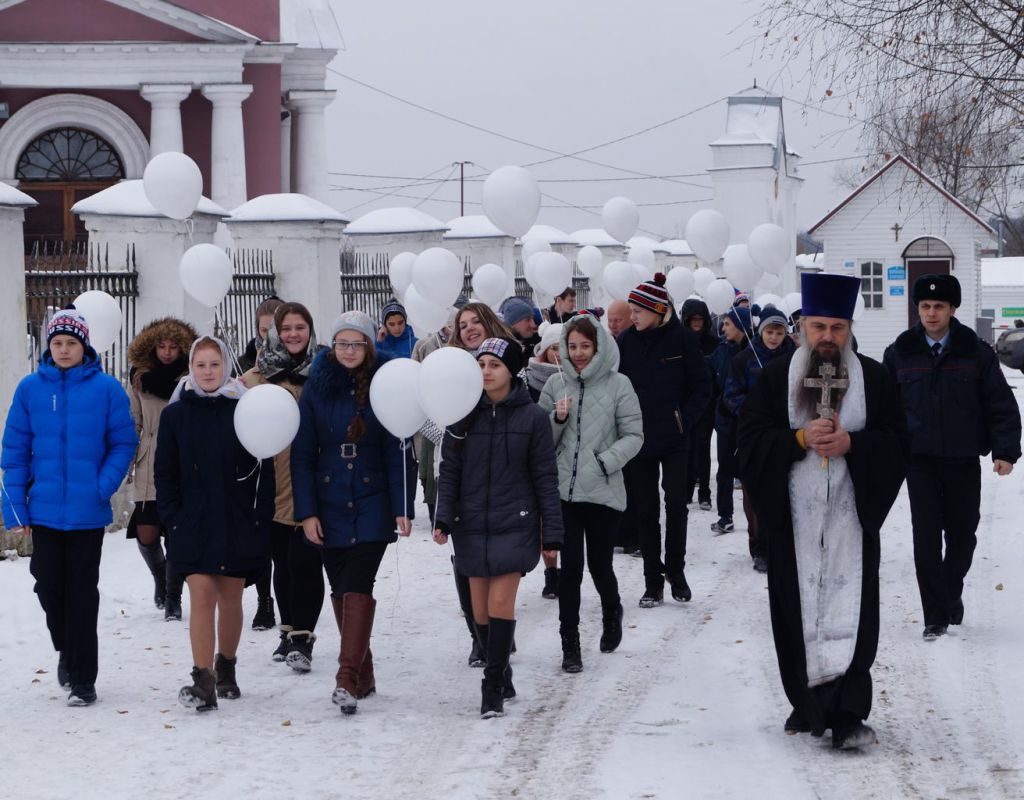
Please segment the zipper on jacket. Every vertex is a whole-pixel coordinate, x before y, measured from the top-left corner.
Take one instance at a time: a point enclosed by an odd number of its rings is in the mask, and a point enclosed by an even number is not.
[[[582,411],[585,387],[582,379],[579,380],[580,390],[578,399],[577,416],[577,438],[574,452],[572,468],[568,493],[568,502],[572,502],[572,498],[577,472],[577,468],[582,436]]]
[[[63,519],[67,504],[67,385],[66,386],[67,372],[62,370],[61,375],[61,456],[62,472],[61,476],[62,496],[61,518]],[[56,406],[56,395],[54,401]]]

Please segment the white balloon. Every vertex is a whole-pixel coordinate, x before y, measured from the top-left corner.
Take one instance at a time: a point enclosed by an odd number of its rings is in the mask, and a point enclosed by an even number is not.
[[[396,254],[389,262],[389,277],[396,295],[399,299],[403,298],[409,286],[412,282],[412,270],[416,257],[414,253],[406,251]]]
[[[563,254],[554,252],[542,252],[535,255],[534,277],[536,281],[536,288],[546,295],[553,297],[562,293],[572,282],[572,264]]]
[[[433,247],[425,250],[415,257],[412,269],[412,286],[416,288],[420,295],[439,306],[450,306],[458,297],[464,286],[464,271],[463,264],[455,254],[445,248]]]
[[[599,277],[603,270],[604,264],[604,259],[603,255],[599,249],[592,245],[588,245],[581,248],[577,255],[577,264],[581,273],[589,279]]]
[[[613,238],[620,242],[625,243],[635,234],[639,224],[639,210],[633,201],[626,197],[618,196],[612,198],[606,202],[602,210],[602,218],[605,231]]]
[[[474,273],[472,279],[472,286],[474,294],[483,302],[495,308],[501,303],[505,296],[508,278],[503,268],[496,264],[491,263],[480,266]]]
[[[523,263],[523,268],[524,276],[529,286],[534,290],[538,289],[535,276],[536,268],[538,263],[537,258],[540,255],[536,253]]]
[[[789,311],[785,305],[784,299],[776,294],[766,293],[757,297],[754,303],[759,306],[762,310],[769,305],[773,306],[781,311],[788,316]]]
[[[422,363],[417,382],[417,392],[421,407],[431,421],[443,428],[466,417],[479,402],[483,386],[481,369],[475,358],[468,351],[455,347],[443,347],[429,354]]]
[[[627,257],[630,262],[642,266],[651,271],[652,275],[656,265],[656,257],[652,248],[642,244],[630,248]]]
[[[611,261],[604,269],[602,276],[602,283],[606,291],[613,299],[626,301],[629,293],[641,282],[633,265],[624,261]]]
[[[200,169],[192,159],[180,152],[164,152],[151,159],[144,170],[143,181],[144,193],[151,204],[161,213],[173,219],[184,220],[193,214],[202,196],[203,180]]]
[[[763,269],[753,261],[746,245],[738,244],[727,247],[723,259],[725,277],[737,288],[742,291],[749,291],[753,289],[763,274]]]
[[[185,291],[204,306],[215,307],[224,299],[230,289],[233,277],[233,266],[230,258],[221,248],[209,243],[201,243],[190,248],[183,254],[179,268],[180,280]]]
[[[781,276],[768,272],[764,272],[755,288],[755,293],[759,294],[774,289],[781,284]]]
[[[694,274],[689,268],[678,266],[668,272],[666,278],[666,287],[673,300],[680,303],[693,292],[695,287]]]
[[[787,312],[791,315],[796,311],[802,308],[802,294],[799,292],[790,292],[784,298],[784,302],[787,308]]]
[[[371,381],[369,395],[370,404],[375,416],[388,431],[400,439],[410,437],[420,429],[426,420],[426,415],[420,406],[417,394],[411,390],[417,383],[421,364],[410,358],[396,358],[387,362],[377,370]]]
[[[267,383],[255,386],[244,393],[236,406],[233,417],[234,427],[240,442],[247,451],[258,459],[270,458],[284,451],[292,442],[299,428],[300,418],[299,408],[293,395],[280,385]]]
[[[643,282],[653,280],[654,274],[653,269],[649,269],[644,265],[633,263],[634,272],[636,276],[636,282],[634,286]]]
[[[120,306],[112,296],[105,292],[97,290],[90,290],[76,297],[73,304],[85,319],[89,329],[90,344],[97,353],[103,353],[114,343],[122,326],[122,314]]]
[[[482,203],[485,214],[493,224],[508,235],[520,237],[527,233],[536,221],[540,210],[541,196],[537,182],[527,170],[517,166],[504,166],[491,173],[485,181],[482,196]]]
[[[734,288],[728,280],[722,279],[715,279],[707,288],[703,294],[710,312],[714,314],[723,314],[732,306],[735,296]]]
[[[780,273],[789,260],[792,243],[785,230],[779,226],[771,223],[766,223],[755,227],[748,238],[748,245],[750,256],[764,271],[776,274]]]
[[[541,237],[535,236],[524,239],[521,246],[521,258],[524,264],[534,255],[541,252],[551,252],[552,249],[550,243]]]
[[[698,258],[705,262],[716,262],[724,254],[729,243],[730,233],[728,221],[720,212],[710,209],[704,209],[694,214],[687,223],[685,230],[685,238],[691,249]]]
[[[858,293],[853,314],[853,320],[858,320],[864,312],[865,308],[865,303],[863,294]]]
[[[694,271],[694,287],[696,292],[701,295],[704,295],[707,289],[717,276],[707,267],[700,267]]]
[[[450,313],[450,308],[433,302],[421,294],[415,285],[411,285],[406,292],[403,304],[406,310],[408,320],[416,334],[421,337],[439,330],[446,324]]]

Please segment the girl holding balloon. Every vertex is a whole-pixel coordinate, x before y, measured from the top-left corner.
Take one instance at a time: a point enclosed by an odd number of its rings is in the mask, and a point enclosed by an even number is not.
[[[246,388],[230,375],[230,354],[224,342],[206,335],[193,343],[189,356],[189,375],[179,383],[160,419],[154,472],[160,518],[167,529],[167,555],[171,568],[186,576],[191,606],[189,631],[193,658],[192,685],[180,688],[179,702],[200,712],[216,709],[218,698],[235,699],[241,694],[236,678],[237,649],[242,629],[242,594],[246,581],[254,578],[270,555],[269,525],[274,512],[275,484],[273,462],[256,460],[242,446],[235,429],[234,412]]]
[[[535,567],[541,555],[541,529],[544,549],[551,555],[560,548],[563,538],[562,517],[558,493],[558,469],[550,424],[546,414],[532,401],[524,384],[517,376],[523,365],[523,350],[513,338],[487,338],[476,351],[484,388],[477,406],[444,437],[434,541],[446,545],[449,535],[453,536],[456,572],[469,578],[473,616],[479,639],[485,648],[486,660],[481,690],[481,718],[502,716],[504,699],[515,696],[509,662],[515,631],[515,602],[521,576]]]
[[[287,447],[274,457],[276,492],[274,516],[270,531],[274,586],[280,618],[280,640],[272,656],[273,661],[286,662],[295,672],[310,672],[315,628],[323,604],[324,594],[323,566],[318,552],[306,541],[301,524],[295,519],[290,464],[290,451]],[[303,304],[285,301],[278,306],[267,329],[264,344],[257,354],[255,366],[240,377],[247,388],[268,384],[282,387],[298,400],[308,379],[314,358],[324,349],[317,344],[312,316]],[[259,600],[261,610],[266,601],[273,602],[268,590]],[[272,606],[268,615],[273,620]]]
[[[300,427],[290,450],[295,519],[300,520],[307,540],[318,547],[331,587],[331,598],[341,638],[339,664],[332,701],[345,714],[355,714],[358,701],[376,691],[370,642],[376,603],[372,593],[377,572],[388,544],[410,534],[416,473],[402,441],[387,431],[376,417],[369,400],[371,379],[387,358],[374,353],[377,327],[369,316],[356,310],[343,313],[332,325],[330,349],[316,357],[300,401]]]

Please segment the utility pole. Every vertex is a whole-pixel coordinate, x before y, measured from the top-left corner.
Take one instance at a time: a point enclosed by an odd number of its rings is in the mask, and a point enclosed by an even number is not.
[[[460,170],[460,216],[465,216],[464,201],[464,182],[465,178],[464,173],[464,167],[467,165],[476,166],[472,161],[457,161],[452,163],[452,166],[458,166]]]

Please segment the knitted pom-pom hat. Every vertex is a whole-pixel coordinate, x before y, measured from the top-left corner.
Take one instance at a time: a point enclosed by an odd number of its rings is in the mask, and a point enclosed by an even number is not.
[[[664,316],[669,310],[672,301],[665,287],[667,277],[661,272],[655,274],[653,279],[642,283],[629,293],[628,302],[660,315]]]

